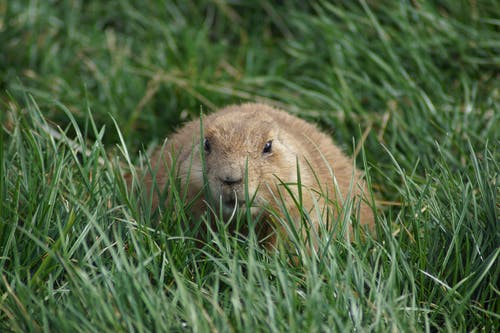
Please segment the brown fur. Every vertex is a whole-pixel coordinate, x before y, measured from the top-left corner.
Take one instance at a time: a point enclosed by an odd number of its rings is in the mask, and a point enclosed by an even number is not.
[[[302,189],[302,204],[309,214],[313,226],[317,227],[320,220],[325,220],[325,209],[329,208],[334,216],[343,218],[346,213],[340,213],[338,209],[342,209],[342,202],[349,197],[356,201],[352,207],[353,211],[357,211],[359,202],[359,222],[373,229],[374,221],[372,210],[361,198],[367,199],[365,186],[359,182],[361,173],[353,168],[353,160],[349,158],[335,145],[330,137],[318,130],[315,126],[285,112],[266,105],[249,103],[229,106],[207,116],[203,116],[203,139],[201,135],[199,120],[190,121],[168,139],[163,151],[158,150],[152,159],[153,169],[157,169],[156,179],[161,189],[168,181],[168,171],[172,166],[172,152],[176,158],[176,165],[182,189],[188,190],[188,199],[193,199],[202,192],[204,184],[201,153],[204,148],[204,137],[209,141],[209,151],[205,151],[206,175],[216,212],[222,203],[225,218],[231,217],[235,206],[245,206],[245,168],[248,167],[248,193],[251,197],[256,193],[251,210],[253,217],[263,213],[263,227],[259,236],[270,246],[277,240],[272,231],[281,228],[275,225],[275,217],[262,207],[267,207],[281,215],[284,207],[292,214],[296,223],[300,223],[300,215],[290,195],[279,182],[286,183],[298,199],[297,172],[297,161],[299,166]],[[193,206],[194,216],[200,216],[207,208],[207,200],[202,193]],[[264,154],[264,146],[272,140],[272,151]],[[151,176],[147,176],[146,183],[149,187],[152,182]],[[341,196],[336,195],[335,180]],[[317,213],[315,202],[319,208],[321,219]],[[276,200],[281,195],[284,201]],[[328,202],[324,197],[328,194]]]

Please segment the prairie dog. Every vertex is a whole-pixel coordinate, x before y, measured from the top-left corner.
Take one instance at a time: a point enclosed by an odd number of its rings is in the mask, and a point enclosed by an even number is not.
[[[301,197],[303,209],[307,214],[313,227],[317,228],[319,221],[326,221],[326,212],[328,208],[330,223],[351,214],[359,218],[360,223],[372,229],[375,223],[372,209],[364,201],[368,199],[365,185],[360,180],[362,173],[354,168],[352,159],[348,157],[335,145],[330,137],[318,130],[315,126],[284,111],[262,104],[247,103],[229,106],[203,117],[202,122],[198,119],[188,122],[168,139],[163,149],[156,152],[151,161],[158,186],[162,189],[168,182],[170,168],[175,167],[180,181],[181,191],[187,191],[188,200],[195,200],[192,208],[194,215],[200,217],[207,209],[207,203],[211,203],[212,211],[219,212],[221,206],[224,219],[229,219],[238,208],[249,206],[252,217],[259,217],[260,229],[258,236],[267,246],[276,243],[276,231],[284,230],[276,223],[276,218],[282,217],[285,208],[298,226],[301,220],[301,214],[295,202]],[[348,199],[354,201],[351,212],[342,212],[343,202]],[[152,185],[152,176],[146,175],[146,186]],[[300,173],[301,195],[297,185]],[[205,177],[203,171],[203,157],[205,161]],[[154,197],[154,205],[158,205],[158,198]],[[208,184],[208,191],[204,191],[204,184]],[[247,198],[254,198],[248,203]]]

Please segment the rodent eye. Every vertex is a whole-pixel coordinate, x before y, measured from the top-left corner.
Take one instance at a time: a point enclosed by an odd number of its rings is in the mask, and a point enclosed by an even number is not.
[[[263,152],[264,154],[268,154],[272,152],[272,140],[271,140],[267,142],[264,147]]]
[[[206,153],[210,153],[211,149],[211,147],[208,139],[206,138],[204,138],[204,149]]]

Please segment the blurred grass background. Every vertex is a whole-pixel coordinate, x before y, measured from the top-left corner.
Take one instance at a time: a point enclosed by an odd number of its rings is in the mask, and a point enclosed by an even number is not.
[[[19,1],[0,1],[0,42],[1,182],[0,271],[1,275],[0,324],[6,331],[68,330],[77,327],[84,331],[145,330],[278,331],[371,330],[379,331],[492,330],[498,327],[500,307],[498,300],[500,226],[498,218],[499,152],[500,3],[496,1],[221,1]],[[141,150],[160,141],[186,120],[228,104],[259,100],[283,108],[324,128],[350,155],[362,142],[370,176],[381,204],[379,237],[360,249],[347,244],[323,258],[305,264],[303,272],[255,248],[257,260],[239,244],[221,242],[216,256],[203,257],[195,247],[175,243],[168,237],[176,232],[170,225],[161,235],[140,225],[151,226],[151,220],[134,209],[138,200],[124,192],[118,160],[126,148],[135,164]],[[68,137],[91,150],[88,157],[75,156],[66,139],[58,141],[44,131],[44,121],[64,129]]]

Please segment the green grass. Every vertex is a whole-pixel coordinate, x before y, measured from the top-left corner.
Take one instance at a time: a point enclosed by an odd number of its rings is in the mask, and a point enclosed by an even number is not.
[[[0,326],[0,332],[53,331],[229,331],[313,332],[318,331],[469,331],[496,332],[500,326],[499,128],[500,4],[496,1],[315,1],[311,2],[229,1],[67,1],[0,1]],[[229,103],[263,100],[320,125],[365,168],[379,200],[377,238],[351,244],[342,240],[320,245],[318,253],[307,255],[304,242],[297,239],[289,252],[267,253],[252,238],[245,240],[229,236],[222,225],[201,248],[193,238],[201,221],[192,221],[183,195],[173,197],[161,215],[151,210],[147,197],[127,190],[122,174],[148,161],[140,158],[185,120]],[[297,267],[288,258],[296,253],[303,254]],[[79,153],[75,147],[85,147],[87,153]],[[59,136],[46,130],[57,127]]]

